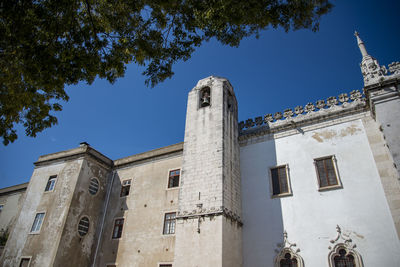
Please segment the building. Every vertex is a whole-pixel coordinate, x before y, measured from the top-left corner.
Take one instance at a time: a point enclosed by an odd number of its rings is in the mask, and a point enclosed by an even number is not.
[[[269,266],[397,266],[400,261],[400,186],[399,182],[400,150],[400,122],[396,117],[400,112],[400,62],[390,64],[388,70],[367,53],[364,44],[356,33],[362,57],[361,68],[364,79],[364,95],[356,91],[301,106],[238,123],[237,110],[238,105],[233,88],[227,79],[212,76],[199,81],[189,94],[188,99],[184,142],[116,160],[111,160],[85,143],[74,149],[42,156],[37,160],[21,209],[1,258],[2,266],[147,266],[151,267],[242,266],[248,267]]]

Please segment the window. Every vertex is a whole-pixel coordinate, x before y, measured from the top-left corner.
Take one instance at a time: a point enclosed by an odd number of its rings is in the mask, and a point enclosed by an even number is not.
[[[163,233],[164,235],[169,234],[174,234],[175,232],[175,227],[176,213],[174,212],[172,213],[166,213],[165,215],[164,222]]]
[[[121,238],[122,234],[122,231],[124,222],[124,218],[119,218],[121,219],[116,219],[114,225],[112,236],[112,239],[116,239]]]
[[[353,248],[349,248],[346,244],[338,244],[340,245],[336,246],[329,256],[329,266],[332,267],[362,267],[363,263],[361,257]]]
[[[57,177],[57,175],[52,175],[54,176],[50,176],[47,183],[45,189],[45,193],[46,191],[50,191],[54,190],[55,185]]]
[[[210,106],[210,88],[208,87],[204,87],[200,92],[200,105],[201,109],[203,107]]]
[[[21,258],[20,264],[19,267],[28,267],[30,263],[30,258]]]
[[[0,206],[0,214],[2,212],[4,205],[2,203]]]
[[[179,186],[180,172],[180,171],[178,168],[177,170],[173,170],[169,172],[168,188],[172,188],[177,187]]]
[[[296,267],[298,266],[297,261],[298,260],[289,253],[286,253],[283,260],[281,258],[279,266],[282,267]]]
[[[98,193],[99,185],[99,181],[95,178],[91,178],[88,190],[91,195],[96,195],[97,191]]]
[[[274,196],[281,196],[288,195],[292,192],[290,192],[290,187],[288,178],[287,165],[283,165],[285,166],[281,166],[275,167],[270,169],[271,174],[272,194]]]
[[[81,237],[85,236],[88,232],[89,231],[89,227],[90,223],[89,222],[89,218],[85,216],[86,217],[81,218],[80,222],[79,220],[78,229],[78,233]]]
[[[121,191],[120,196],[120,197],[124,197],[128,195],[129,195],[131,183],[131,180],[124,180],[122,183]]]
[[[40,231],[41,225],[42,225],[45,213],[37,213],[36,215],[30,232],[33,233],[38,233]]]
[[[340,249],[339,251],[339,255],[335,256],[334,259],[334,266],[337,267],[355,267],[356,265],[355,266],[354,256],[353,256],[350,254],[346,255],[347,253],[345,249]]]
[[[172,267],[172,264],[160,264],[159,267]]]
[[[320,189],[328,188],[336,188],[341,186],[338,179],[337,174],[335,163],[335,159],[334,156],[330,156],[328,157],[327,157],[316,159],[314,161],[317,173],[319,185]]]

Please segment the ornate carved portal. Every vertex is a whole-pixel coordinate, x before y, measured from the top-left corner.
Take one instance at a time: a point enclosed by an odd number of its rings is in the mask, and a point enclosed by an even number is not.
[[[304,263],[303,260],[299,254],[300,250],[299,248],[295,249],[297,245],[294,243],[289,242],[287,236],[288,236],[286,231],[284,231],[284,239],[283,243],[277,245],[278,249],[274,250],[278,253],[275,259],[275,267],[304,267]]]
[[[330,267],[363,267],[363,265],[361,257],[355,249],[357,245],[353,244],[353,243],[351,238],[347,235],[342,234],[341,229],[338,224],[336,228],[337,232],[337,237],[330,241],[333,245],[328,247],[331,250],[328,258]]]

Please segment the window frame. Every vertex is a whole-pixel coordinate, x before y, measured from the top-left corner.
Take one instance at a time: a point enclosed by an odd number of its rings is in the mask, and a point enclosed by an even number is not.
[[[128,197],[131,193],[132,180],[134,179],[125,179],[121,181],[121,185],[120,198],[124,198]],[[122,196],[122,193],[124,189],[124,187],[126,187],[128,186],[123,184],[126,182],[128,182],[129,180],[129,187],[128,194]]]
[[[121,240],[123,235],[123,231],[126,219],[125,217],[115,217],[113,221],[113,225],[111,235],[111,240]],[[118,220],[123,220],[122,227],[121,231],[120,231],[121,233],[119,237],[115,237],[114,239],[114,233],[116,225],[116,221]]]
[[[314,158],[313,160],[314,166],[316,173],[318,185],[318,191],[324,191],[343,188],[341,180],[339,174],[337,164],[337,160],[335,156],[336,155],[331,155],[322,157]],[[327,160],[325,159],[331,159],[334,171],[336,178],[337,184],[333,185],[321,186],[321,181],[320,176],[317,165],[317,161],[323,160]],[[329,183],[329,178],[328,181]]]
[[[335,267],[334,257],[335,259],[335,257],[340,255],[339,251],[341,250],[345,250],[346,251],[346,255],[350,255],[353,256],[355,267],[364,267],[363,262],[360,254],[353,248],[347,247],[349,246],[344,243],[338,243],[335,247],[331,249],[331,251],[328,256],[329,267]]]
[[[43,225],[44,221],[46,217],[46,212],[44,211],[39,211],[41,212],[36,212],[34,218],[34,220],[33,220],[29,234],[39,234]],[[40,225],[38,230],[34,231],[32,231],[33,227],[35,223],[36,218],[38,214],[44,214]]]
[[[52,192],[56,189],[55,188],[58,178],[58,176],[56,175],[50,175],[47,181],[44,192],[47,193]],[[50,189],[48,189],[48,185],[49,185],[50,180],[54,181],[52,188]],[[50,188],[50,185],[49,187]]]
[[[100,188],[100,182],[98,178],[96,177],[92,177],[91,179],[90,177],[88,189],[89,195],[93,196],[93,197],[97,195],[98,195]],[[97,185],[98,185],[96,193],[94,194],[91,193],[90,189],[92,182],[92,180],[96,180],[97,181]]]
[[[171,190],[175,189],[180,188],[181,180],[182,171],[181,168],[171,168],[173,169],[169,169],[167,175],[168,175],[167,178],[168,176],[167,183],[167,188],[165,189],[170,190]],[[179,179],[178,184],[179,185],[175,186],[170,187],[169,185],[170,183],[170,177],[171,179],[170,173],[176,171],[178,171],[179,169]]]
[[[79,219],[77,225],[77,233],[78,237],[83,238],[88,235],[91,228],[91,220],[89,216],[87,215],[82,215]],[[80,235],[79,230],[80,223],[83,218],[87,218],[88,220],[89,225],[87,231],[84,235]]]
[[[27,267],[29,267],[31,263],[32,256],[21,256],[20,258],[19,265],[17,266],[21,267],[22,261],[25,260],[29,260]]]
[[[270,186],[270,192],[271,198],[277,198],[289,196],[292,196],[293,194],[291,186],[291,180],[289,174],[289,165],[287,164],[284,164],[275,166],[269,168]],[[278,169],[280,168],[285,168],[286,178],[287,182],[288,192],[276,194],[274,194],[273,185],[274,185],[272,171],[274,169]],[[279,185],[281,189],[281,186],[280,181],[279,181]],[[278,180],[279,180],[279,176],[278,175]]]
[[[176,216],[177,212],[175,211],[168,211],[170,212],[165,212],[163,217],[163,221],[162,234],[164,236],[168,236],[175,235],[176,229]],[[167,215],[170,215],[168,214],[173,214],[175,215],[173,219],[174,220],[170,219],[168,221],[169,222],[173,221],[173,233],[170,232],[171,226],[168,227],[168,232],[165,232],[165,229],[167,221],[166,219]]]

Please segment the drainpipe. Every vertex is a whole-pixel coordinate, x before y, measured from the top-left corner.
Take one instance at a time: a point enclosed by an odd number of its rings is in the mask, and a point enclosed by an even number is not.
[[[102,237],[105,220],[109,202],[110,196],[112,189],[114,178],[116,173],[115,169],[113,172],[111,181],[108,192],[107,193],[105,209],[104,211],[100,229],[99,237],[98,240],[94,257],[94,261],[93,262],[92,267],[95,267],[96,265],[97,256],[99,248],[101,244]]]

